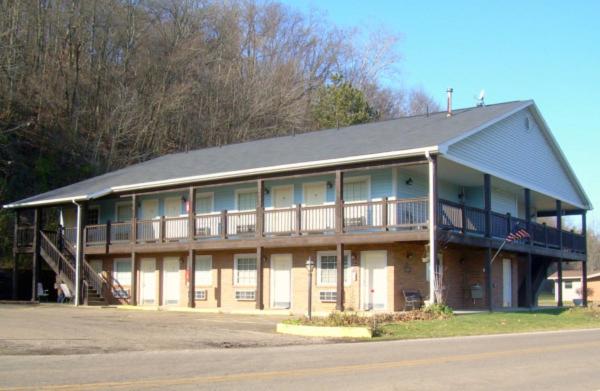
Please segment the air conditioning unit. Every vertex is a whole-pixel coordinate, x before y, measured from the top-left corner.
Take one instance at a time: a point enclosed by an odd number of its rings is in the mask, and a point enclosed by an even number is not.
[[[128,298],[129,296],[129,291],[125,289],[114,289],[113,292],[113,296],[116,298]]]
[[[203,301],[207,300],[207,290],[205,289],[203,290],[196,290],[195,293],[195,300],[199,300]]]
[[[235,299],[239,301],[254,301],[255,299],[255,290],[236,290],[235,293]]]
[[[337,301],[337,292],[335,291],[320,291],[319,293],[319,297],[321,302],[333,303]]]

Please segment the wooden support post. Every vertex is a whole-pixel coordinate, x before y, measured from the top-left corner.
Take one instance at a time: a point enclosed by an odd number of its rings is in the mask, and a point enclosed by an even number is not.
[[[18,285],[18,260],[19,256],[18,249],[18,229],[20,217],[18,208],[15,212],[14,230],[13,247],[13,266],[12,270],[11,297],[14,300],[16,300],[18,296],[17,283]]]
[[[257,182],[257,195],[256,218],[256,230],[255,234],[257,238],[262,237],[264,232],[264,181],[260,178]]]
[[[190,186],[188,194],[188,240],[190,243],[194,241],[196,233],[195,230],[195,208],[196,210],[195,190],[193,186]]]
[[[493,309],[493,296],[492,273],[492,250],[489,245],[486,250],[485,259],[485,264],[484,269],[485,269],[486,301],[486,305],[490,313]]]
[[[485,221],[485,237],[490,238],[491,236],[491,176],[488,174],[484,174],[484,199]]]
[[[382,222],[382,226],[384,231],[388,231],[389,230],[388,223],[388,197],[383,197],[382,202],[382,217],[381,215]]]
[[[188,256],[188,268],[187,272],[188,276],[188,307],[193,308],[195,307],[195,262],[196,262],[194,249],[189,249]],[[191,208],[190,211],[191,213]]]
[[[464,235],[466,232],[467,224],[466,211],[466,207],[464,203],[464,201],[461,205],[460,212],[461,210],[461,233]]]
[[[75,285],[76,289],[75,296],[75,306],[83,304],[83,270],[84,248],[84,237],[87,207],[87,203],[83,202],[77,204],[77,237],[76,244],[77,242],[76,255],[76,278]]]
[[[336,252],[337,267],[336,271],[337,273],[336,302],[336,309],[339,311],[344,311],[344,245],[338,242]]]
[[[221,239],[225,240],[226,238],[227,240],[228,225],[227,210],[222,210],[221,213]]]
[[[18,297],[18,265],[19,255],[20,254],[15,251],[13,252],[14,256],[13,261],[12,275],[11,294],[11,298],[15,301]]]
[[[159,243],[161,243],[165,242],[165,217],[163,214],[161,217],[160,215],[159,226]]]
[[[137,241],[137,199],[136,194],[132,194],[132,209],[131,226],[130,230],[131,234],[130,241],[134,245]]]
[[[14,228],[13,245],[13,251],[16,255],[16,252],[18,248],[18,239],[19,233],[18,235],[19,229],[18,231],[19,225],[19,220],[20,218],[19,211],[18,208],[15,212]]]
[[[137,278],[136,255],[135,251],[132,251],[131,256],[131,275],[130,298],[130,305],[137,305]]]
[[[492,272],[492,264],[491,235],[492,231],[491,226],[491,178],[490,174],[484,174],[484,199],[485,221],[485,237],[488,238],[488,244],[485,257],[485,268],[486,300],[486,304],[489,311],[493,311]]]
[[[432,304],[436,302],[436,296],[435,292],[436,288],[437,256],[438,248],[437,237],[438,215],[438,208],[439,204],[438,195],[438,181],[437,156],[434,155],[428,156],[428,172],[429,194],[429,273],[430,277],[429,282],[429,302]]]
[[[335,194],[336,198],[335,209],[336,222],[335,231],[337,234],[344,232],[344,208],[343,185],[343,178],[344,174],[341,170],[337,170],[335,180]]]
[[[297,203],[299,204],[296,207],[296,235],[300,236],[302,232],[302,216],[301,203]]]
[[[111,222],[109,219],[106,224],[106,233],[105,250],[106,254],[108,254],[111,241]]]
[[[34,218],[33,227],[34,231],[33,236],[33,246],[32,269],[32,292],[31,301],[36,301],[38,297],[37,296],[37,283],[39,278],[40,264],[40,245],[41,215],[42,213],[41,208],[36,208],[34,211]]]
[[[562,263],[560,259],[557,262],[557,290],[558,288],[557,295],[557,306],[562,308],[563,304],[563,292],[562,288],[563,282]]]
[[[556,227],[558,231],[559,241],[559,249],[561,254],[558,263],[557,271],[558,275],[558,296],[557,305],[561,308],[563,305],[563,300],[562,277],[562,263],[563,259],[562,256],[563,246],[562,223],[562,213],[563,215],[562,207],[562,203],[560,200],[556,200]]]
[[[524,189],[525,212],[526,230],[530,236],[528,240],[528,244],[527,263],[525,271],[525,305],[532,309],[534,302],[532,287],[532,258],[533,234],[531,231],[531,194],[530,189]]]
[[[587,307],[588,302],[587,281],[587,261],[588,257],[587,252],[587,220],[586,215],[587,211],[583,210],[581,216],[581,232],[583,237],[583,241],[585,254],[585,259],[582,263],[582,302],[583,306]]]
[[[257,268],[256,288],[255,299],[256,309],[260,310],[264,309],[263,300],[264,283],[263,280],[263,267],[264,263],[263,258],[263,248],[258,246],[256,250]]]

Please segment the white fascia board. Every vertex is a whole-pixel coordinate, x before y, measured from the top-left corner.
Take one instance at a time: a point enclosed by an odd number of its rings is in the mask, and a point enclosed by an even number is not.
[[[566,203],[573,205],[578,208],[588,210],[591,208],[580,203],[567,200],[555,194],[549,192],[538,187],[522,181],[510,175],[474,164],[451,155],[445,154],[441,156],[446,159],[481,172],[486,173],[498,178],[531,190],[548,196]]]
[[[341,158],[331,159],[309,162],[305,162],[234,171],[203,175],[140,183],[129,185],[117,186],[106,189],[87,195],[80,195],[72,197],[67,197],[23,203],[15,203],[4,205],[5,209],[21,207],[49,205],[75,201],[84,201],[98,198],[112,193],[146,189],[150,188],[213,180],[234,178],[241,176],[267,174],[276,173],[285,171],[335,166],[341,164],[368,162],[398,157],[410,157],[423,155],[427,152],[434,154],[439,152],[438,146],[430,146],[428,147],[363,155]]]
[[[73,196],[68,197],[51,199],[39,201],[34,201],[22,203],[13,203],[4,205],[3,208],[8,209],[20,207],[37,206],[50,205],[54,204],[67,203],[74,201],[84,201],[89,199],[87,195],[79,195]]]
[[[374,161],[398,157],[409,157],[423,155],[427,152],[435,154],[439,152],[437,145],[428,147],[406,150],[380,153],[317,161],[296,163],[258,168],[187,177],[178,178],[166,180],[141,183],[131,185],[117,186],[110,188],[114,192],[119,192],[146,189],[156,187],[183,184],[191,182],[198,182],[222,179],[228,179],[243,176],[277,173],[292,170],[316,168],[336,166],[341,164],[369,162]]]
[[[488,127],[496,123],[505,119],[529,106],[534,104],[533,100],[525,101],[514,109],[494,118],[494,119],[487,122],[467,132],[462,133],[458,136],[451,139],[447,140],[439,145],[440,151],[447,151],[448,147],[479,132]]]

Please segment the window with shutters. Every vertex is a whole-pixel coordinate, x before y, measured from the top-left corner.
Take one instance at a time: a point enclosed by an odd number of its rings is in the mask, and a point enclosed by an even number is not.
[[[344,181],[343,197],[345,202],[364,201],[369,200],[369,180],[366,178],[349,178]]]
[[[92,207],[88,208],[86,215],[86,225],[95,225],[99,224],[99,216],[100,210],[98,206],[94,207]]]
[[[319,286],[337,286],[337,255],[333,252],[320,252],[317,256],[317,281]],[[350,252],[346,252],[344,256],[344,285],[349,285],[351,282],[351,271]]]
[[[256,286],[257,270],[257,260],[255,255],[245,255],[236,255],[234,258],[234,286]]]
[[[238,191],[237,196],[237,209],[241,211],[248,210],[255,210],[257,206],[257,194],[256,190],[246,190],[242,191]]]
[[[212,285],[212,256],[196,256],[195,267],[195,286],[208,286]]]
[[[196,199],[195,212],[198,214],[202,214],[209,213],[213,212],[213,193],[204,193],[202,194],[197,194]]]

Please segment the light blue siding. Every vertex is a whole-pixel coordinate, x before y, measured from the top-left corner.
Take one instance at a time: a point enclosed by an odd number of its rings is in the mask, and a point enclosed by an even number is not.
[[[501,121],[449,147],[448,154],[480,168],[484,171],[504,174],[514,181],[518,181],[546,194],[552,194],[574,205],[581,205],[585,203],[580,197],[577,190],[560,161],[558,156],[527,108]]]

